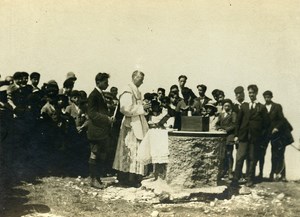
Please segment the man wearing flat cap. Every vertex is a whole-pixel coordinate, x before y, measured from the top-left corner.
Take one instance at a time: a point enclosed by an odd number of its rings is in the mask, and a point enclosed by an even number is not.
[[[244,88],[241,86],[237,86],[234,90],[235,95],[236,99],[233,105],[233,111],[237,113],[239,112],[241,106],[244,102],[245,98]]]
[[[8,87],[7,90],[7,94],[8,102],[11,106],[14,110],[16,106],[15,105],[12,99],[12,93],[18,89],[19,87],[20,89],[22,79],[21,72],[15,72],[13,76],[13,84]]]
[[[231,100],[229,99],[224,99],[223,102],[223,108],[221,113],[219,114],[218,119],[216,123],[216,128],[218,131],[222,131],[227,133],[226,144],[226,150],[223,150],[222,163],[223,164],[221,168],[223,169],[220,178],[222,178],[228,173],[229,180],[233,178],[232,172],[233,164],[233,157],[234,137],[236,121],[237,114],[232,110],[232,106],[233,104]]]
[[[271,142],[271,159],[272,165],[270,175],[269,177],[272,182],[275,176],[276,181],[286,181],[286,171],[284,159],[284,155],[286,146],[290,144],[294,141],[291,132],[293,128],[284,116],[283,111],[281,105],[272,101],[273,95],[272,91],[266,90],[263,94],[265,101],[265,105],[267,109],[270,120],[270,126],[268,130],[268,135],[266,143],[266,148],[269,142]],[[263,151],[260,160],[264,160],[265,151]]]
[[[27,72],[16,72],[13,77],[15,82],[14,83],[7,91],[8,95],[9,104],[13,107],[15,115],[18,117],[23,117],[28,108],[29,101],[28,100],[29,96],[32,92],[32,87],[29,85],[27,85],[28,80],[28,76],[29,76]]]

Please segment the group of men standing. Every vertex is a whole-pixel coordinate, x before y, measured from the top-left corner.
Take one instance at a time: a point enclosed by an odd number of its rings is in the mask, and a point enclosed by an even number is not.
[[[246,174],[247,186],[253,186],[255,178],[255,170],[258,161],[260,165],[260,170],[259,177],[263,178],[263,169],[265,153],[269,142],[271,142],[272,150],[272,167],[269,179],[285,180],[285,171],[284,154],[286,145],[290,144],[294,141],[291,133],[292,127],[284,116],[281,105],[273,102],[272,99],[273,95],[271,91],[265,91],[263,94],[266,104],[262,104],[257,101],[258,87],[250,84],[247,88],[250,102],[245,102],[245,97],[244,88],[240,86],[235,88],[236,100],[232,109],[237,114],[236,117],[234,131],[234,142],[238,145],[236,157],[236,165],[231,185],[234,186],[238,185],[242,174],[243,165],[245,160],[247,161],[247,170]],[[132,186],[139,186],[143,175],[145,175],[144,166],[140,164],[136,158],[139,144],[145,135],[148,129],[148,125],[145,118],[146,112],[151,107],[151,103],[143,101],[142,96],[138,88],[143,83],[144,75],[141,71],[135,71],[132,75],[132,82],[127,87],[124,92],[120,94],[120,103],[119,107],[121,112],[124,116],[120,130],[119,138],[113,166],[118,171],[118,179],[121,183]],[[107,113],[101,92],[107,88],[108,84],[108,76],[105,77],[103,86],[97,79],[96,75],[96,82],[97,86],[89,97],[89,116],[91,120],[89,129],[94,129],[104,135],[99,137],[97,144],[91,143],[93,147],[98,147],[105,146],[107,131],[110,126],[114,122],[114,118],[107,115]],[[200,97],[196,98],[203,104],[208,103],[209,98],[205,96],[206,89],[206,85],[197,85]],[[179,95],[185,85],[187,77],[181,75],[178,79],[179,83]],[[96,158],[100,158],[96,152],[102,148],[91,149],[90,165]],[[219,95],[215,99],[220,99],[224,100],[225,92],[218,90]],[[96,139],[92,136],[94,130],[91,130],[88,137],[91,141]],[[103,107],[96,111],[93,106],[104,104]],[[98,180],[99,187],[102,187],[101,179]],[[93,173],[91,169],[91,176],[94,177]],[[101,115],[106,115],[104,119]],[[103,129],[97,129],[97,126]]]
[[[171,85],[169,99],[169,107],[175,106],[174,110],[182,115],[181,109],[189,106],[195,102],[199,108],[204,108],[210,104],[217,108],[213,115],[224,113],[223,117],[228,119],[227,114],[236,113],[230,124],[234,124],[231,134],[235,144],[238,144],[235,167],[231,185],[237,186],[242,175],[242,171],[245,159],[247,168],[246,177],[248,186],[253,186],[257,161],[260,166],[259,178],[262,178],[265,153],[269,142],[271,142],[272,150],[272,167],[269,178],[279,180],[285,180],[286,175],[284,159],[285,147],[293,142],[293,138],[291,134],[292,127],[284,116],[281,105],[272,101],[273,94],[270,90],[263,93],[265,104],[257,102],[258,87],[250,84],[247,88],[250,101],[245,103],[244,88],[240,86],[234,89],[236,97],[236,103],[226,99],[223,91],[215,89],[212,93],[216,102],[212,102],[205,94],[208,87],[202,84],[197,86],[199,98],[189,88],[185,87],[187,78],[184,74],[178,77],[178,85]],[[82,125],[87,127],[87,138],[90,145],[89,166],[89,171],[91,179],[91,186],[97,188],[104,188],[101,177],[110,165],[118,172],[118,179],[120,183],[128,186],[139,187],[143,176],[146,174],[145,166],[138,161],[137,154],[139,145],[148,131],[148,124],[145,117],[151,109],[152,102],[144,100],[139,88],[143,83],[145,74],[139,70],[132,72],[132,80],[120,95],[112,113],[105,91],[109,85],[109,73],[98,73],[95,78],[96,86],[83,104],[87,104],[86,119]],[[32,111],[34,121],[41,114],[41,110],[51,116],[52,106],[51,101],[52,85],[58,94],[58,88],[56,82],[49,81],[47,87],[47,101],[42,110],[42,105],[36,105],[36,98],[39,98],[40,89],[37,87],[40,75],[34,72],[30,77],[32,85],[27,85],[28,73],[18,73],[13,76],[14,83],[10,83],[6,100],[16,116],[21,117],[28,108]],[[76,78],[73,72],[64,83],[64,88],[59,92],[71,92]],[[28,88],[32,96],[32,105],[24,104],[24,93]],[[158,88],[158,99],[161,100],[165,92],[163,88]],[[81,109],[75,99],[72,103],[75,112]],[[70,94],[70,100],[79,97],[78,93]],[[227,110],[224,105],[228,102],[232,105],[232,109]],[[114,153],[109,152],[113,143],[115,142]],[[5,116],[1,115],[1,124],[5,122]],[[1,100],[1,114],[5,107]],[[115,129],[116,133],[110,133]],[[172,105],[172,101],[177,102]],[[182,103],[178,103],[181,99]]]

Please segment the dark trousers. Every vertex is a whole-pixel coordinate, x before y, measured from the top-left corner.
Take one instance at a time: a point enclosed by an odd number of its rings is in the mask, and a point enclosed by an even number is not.
[[[227,144],[226,146],[224,162],[224,176],[228,171],[230,176],[231,172],[232,174],[233,161],[234,163],[233,156],[233,151],[234,145],[230,144]]]
[[[242,174],[242,170],[244,161],[246,159],[248,159],[249,163],[249,170],[247,174],[247,179],[253,181],[255,174],[255,169],[257,162],[257,154],[259,150],[259,146],[256,144],[245,142],[240,142],[239,145],[236,156],[236,164],[234,178],[235,180],[239,180]]]
[[[272,165],[271,170],[271,174],[279,174],[283,177],[285,178],[286,174],[285,164],[284,160],[285,148],[287,148],[283,144],[280,138],[275,139],[271,140],[271,159]]]
[[[108,168],[107,157],[107,151],[109,147],[110,143],[109,138],[104,138],[106,139],[90,141],[90,148],[91,152],[89,160],[90,170],[90,174],[91,178],[99,178],[103,176]]]
[[[263,174],[263,171],[265,159],[266,149],[267,151],[267,145],[263,145],[265,146],[260,146],[257,154],[258,155],[259,169],[259,176],[261,176],[262,178]]]

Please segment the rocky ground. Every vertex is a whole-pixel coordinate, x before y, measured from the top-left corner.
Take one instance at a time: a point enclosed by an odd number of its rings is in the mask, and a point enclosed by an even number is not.
[[[181,216],[289,216],[300,216],[300,182],[263,182],[250,189],[243,187],[234,192],[229,189],[225,190],[222,194],[215,194],[215,197],[200,197],[199,194],[192,194],[188,197],[177,198],[176,201],[171,198],[165,199],[165,191],[155,191],[152,189],[144,186],[140,188],[129,188],[121,187],[116,184],[110,186],[103,190],[96,190],[89,187],[87,178],[76,177],[61,177],[50,176],[46,177],[38,177],[33,181],[21,181],[17,183],[9,189],[6,189],[6,194],[4,198],[4,204],[1,211],[0,216],[7,217],[16,217],[20,216],[27,217],[52,217],[91,216]],[[114,183],[114,178],[104,180],[109,183]]]
[[[115,178],[106,178],[105,180],[110,186],[103,190],[97,190],[90,188],[87,176],[87,164],[81,163],[86,161],[69,157],[65,154],[57,153],[50,154],[46,152],[35,159],[27,155],[18,154],[14,151],[15,156],[18,156],[18,163],[15,158],[2,162],[0,168],[0,217],[74,217],[121,216],[157,216],[164,217],[179,216],[261,216],[300,216],[300,181],[278,182],[263,182],[256,184],[254,188],[248,188],[232,189],[225,186],[187,190],[179,190],[169,186],[159,180],[155,182],[151,179],[145,180],[141,188],[125,188],[115,183]]]

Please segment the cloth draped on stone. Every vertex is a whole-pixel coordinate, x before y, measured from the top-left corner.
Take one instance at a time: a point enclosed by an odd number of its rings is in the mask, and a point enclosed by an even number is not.
[[[138,150],[138,155],[137,157],[138,161],[144,164],[156,163],[160,164],[164,163],[168,163],[169,150],[168,147],[168,130],[158,129],[153,128],[148,131],[141,143]]]
[[[136,174],[145,175],[145,165],[137,160],[137,154],[138,148],[142,140],[146,134],[148,130],[148,125],[146,120],[144,116],[145,112],[143,108],[142,101],[142,97],[141,93],[135,85],[132,83],[127,86],[124,92],[120,96],[120,110],[124,115],[121,126],[119,138],[114,161],[113,168],[119,171],[132,173]]]

